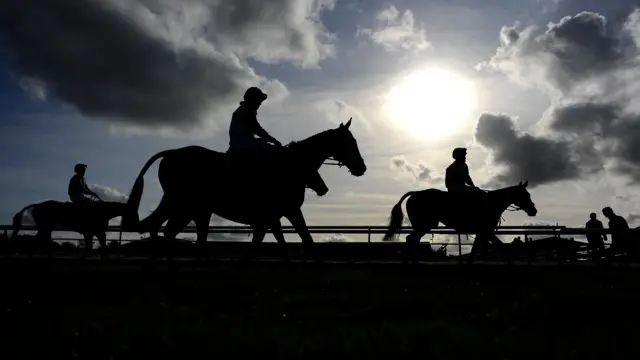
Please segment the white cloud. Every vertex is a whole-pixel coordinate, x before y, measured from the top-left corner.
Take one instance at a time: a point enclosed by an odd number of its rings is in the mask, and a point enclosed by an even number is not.
[[[386,50],[392,52],[400,49],[418,52],[428,49],[431,45],[426,36],[426,32],[424,28],[416,25],[413,12],[408,9],[401,16],[396,7],[392,5],[381,11],[376,17],[376,23],[374,28],[359,28],[355,37],[366,36],[370,37],[373,42],[381,46]]]
[[[439,184],[445,179],[435,171],[421,161],[416,164],[412,164],[403,156],[397,156],[390,159],[390,165],[392,169],[398,170],[409,175],[413,181],[421,182],[425,182],[433,184]]]
[[[92,184],[88,187],[97,194],[101,199],[105,201],[121,202],[125,202],[129,199],[127,195],[114,188],[96,184]]]

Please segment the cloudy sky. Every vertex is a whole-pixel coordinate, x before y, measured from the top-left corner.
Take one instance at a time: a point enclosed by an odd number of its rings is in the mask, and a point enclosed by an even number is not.
[[[321,199],[309,190],[303,210],[310,225],[384,225],[392,207],[404,192],[432,187],[444,189],[443,175],[455,146],[467,146],[472,179],[483,188],[492,189],[526,180],[539,211],[535,219],[520,213],[505,213],[506,224],[517,225],[533,221],[582,226],[591,212],[608,206],[633,221],[640,218],[636,193],[640,178],[640,14],[633,1],[559,0],[422,1],[290,0],[94,0],[90,1],[0,0],[0,222],[9,223],[13,214],[27,204],[48,199],[66,200],[67,184],[76,162],[88,163],[87,181],[107,199],[122,199],[146,160],[158,151],[193,144],[220,151],[227,150],[229,119],[247,87],[257,85],[270,95],[258,115],[263,126],[282,143],[302,139],[354,117],[352,129],[369,170],[363,177],[354,178],[343,169],[326,166],[320,169],[331,191]],[[149,172],[140,212],[144,217],[158,202],[161,194],[155,165]]]

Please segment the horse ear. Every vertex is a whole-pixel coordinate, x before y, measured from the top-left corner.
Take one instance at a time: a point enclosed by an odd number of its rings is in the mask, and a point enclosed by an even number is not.
[[[352,116],[346,124],[345,127],[347,129],[350,127],[352,119]]]
[[[523,183],[521,181],[520,186],[521,186],[525,188],[528,186],[528,180]]]

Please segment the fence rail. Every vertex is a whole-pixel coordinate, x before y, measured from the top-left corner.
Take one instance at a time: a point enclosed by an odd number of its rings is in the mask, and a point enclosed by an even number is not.
[[[512,235],[586,235],[590,233],[596,233],[611,234],[610,229],[590,229],[573,227],[559,226],[501,226],[496,229],[495,234]],[[308,230],[312,233],[323,234],[341,233],[344,234],[385,234],[387,226],[372,226],[364,225],[362,226],[308,226]],[[209,233],[249,233],[253,230],[248,226],[209,226]],[[445,227],[435,227],[427,234],[443,234],[466,235],[466,233]],[[196,227],[194,226],[187,226],[179,233],[196,233]],[[282,228],[284,233],[296,233],[294,226],[283,226]],[[25,225],[20,228],[21,231],[36,231],[37,227],[30,225]],[[121,232],[120,226],[108,226],[107,232],[112,233],[117,232]],[[406,234],[412,231],[413,227],[402,227],[397,233]],[[0,231],[7,232],[12,230],[12,225],[0,225]],[[55,231],[70,231],[62,228],[56,228]],[[159,231],[163,232],[165,227],[160,227]],[[121,231],[127,233],[132,233],[130,231]],[[270,229],[267,233],[272,233]],[[638,231],[634,229],[630,231]]]
[[[611,229],[591,229],[571,227],[560,225],[547,225],[545,226],[501,226],[495,229],[495,235],[520,235],[523,242],[528,243],[532,242],[531,236],[544,236],[559,239],[563,237],[584,236],[590,233],[611,234]],[[348,243],[357,244],[375,243],[384,244],[379,238],[372,241],[372,235],[386,233],[386,226],[353,225],[351,226],[308,226],[309,232],[313,234],[353,234],[366,235],[367,241],[354,241]],[[456,247],[458,255],[463,255],[463,249],[474,244],[469,238],[462,242],[462,236],[467,234],[445,227],[436,227],[426,234],[457,235],[457,242],[443,242],[429,241],[431,245],[450,247]],[[209,234],[248,234],[253,230],[248,226],[209,226]],[[119,233],[119,239],[108,239],[108,241],[125,242],[136,242],[144,239],[129,238],[123,239],[123,234],[129,234],[138,232],[122,231],[119,226],[111,226],[107,228],[107,233]],[[0,225],[0,233],[8,239],[13,226],[7,225]],[[196,233],[196,226],[189,226],[182,229],[181,234]],[[282,226],[284,234],[296,234],[296,229],[291,226]],[[21,226],[21,231],[37,231],[36,227],[32,225]],[[406,234],[412,231],[413,227],[401,227],[397,233]],[[81,238],[53,238],[58,241],[81,241]],[[217,243],[224,243],[231,242],[236,243],[245,241],[239,239],[234,241],[213,241]],[[71,231],[57,227],[54,231]],[[164,227],[160,227],[159,232],[163,232]],[[635,233],[638,229],[630,229]],[[195,241],[195,239],[185,239],[189,241]],[[267,232],[272,234],[271,229]]]

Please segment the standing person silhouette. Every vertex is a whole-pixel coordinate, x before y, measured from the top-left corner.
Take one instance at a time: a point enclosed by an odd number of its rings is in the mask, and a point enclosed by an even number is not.
[[[609,228],[611,231],[611,245],[609,251],[609,259],[611,259],[616,252],[620,252],[624,262],[626,260],[626,254],[628,249],[629,235],[629,227],[627,221],[622,216],[615,214],[611,207],[606,207],[602,209],[602,213],[609,219]]]
[[[603,233],[598,232],[587,234],[587,238],[589,246],[591,253],[591,257],[594,262],[599,262],[604,251],[604,243],[607,239],[607,235]],[[604,229],[602,222],[597,219],[596,213],[590,213],[590,220],[585,224],[585,228],[590,229]]]

